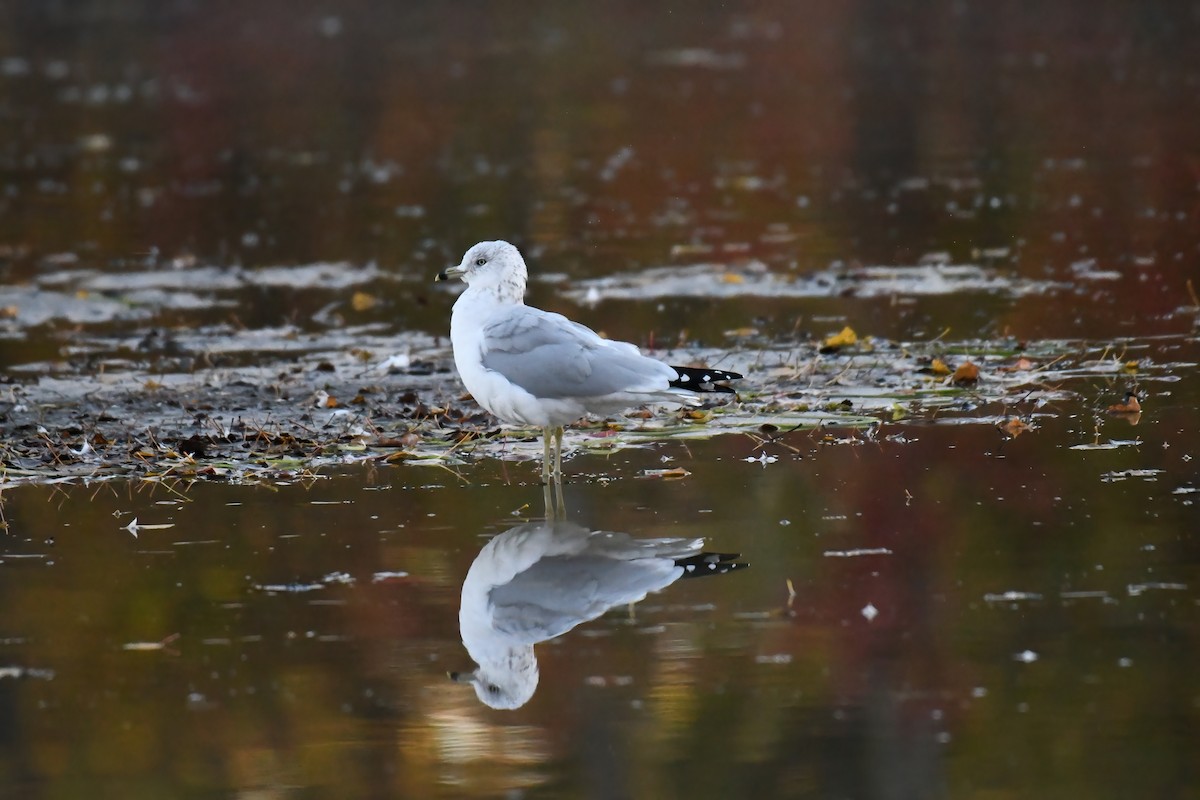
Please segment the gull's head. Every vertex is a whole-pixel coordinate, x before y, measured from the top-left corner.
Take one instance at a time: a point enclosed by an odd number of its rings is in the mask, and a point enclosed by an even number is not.
[[[439,281],[459,278],[472,287],[491,288],[503,298],[519,300],[523,298],[527,280],[527,270],[524,260],[516,247],[504,240],[479,242],[466,252],[460,264],[446,268],[436,277]]]
[[[482,666],[471,672],[450,672],[447,677],[458,683],[468,683],[472,685],[480,701],[491,708],[506,710],[520,708],[528,702],[536,690],[539,680],[539,671],[530,646],[526,655],[507,663],[499,663]]]

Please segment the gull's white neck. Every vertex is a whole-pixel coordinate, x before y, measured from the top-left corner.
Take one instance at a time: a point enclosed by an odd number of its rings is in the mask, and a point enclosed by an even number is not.
[[[489,317],[498,309],[524,304],[525,281],[522,275],[501,275],[495,278],[481,277],[471,282],[453,305],[450,330],[456,363],[464,381],[468,381],[472,366],[482,354],[482,343],[483,327]]]

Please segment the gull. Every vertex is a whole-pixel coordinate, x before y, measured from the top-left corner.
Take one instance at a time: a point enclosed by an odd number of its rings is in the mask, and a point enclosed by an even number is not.
[[[462,589],[459,620],[462,643],[478,666],[471,672],[447,673],[453,681],[471,684],[481,702],[495,709],[516,709],[530,700],[538,684],[539,672],[533,645],[564,634],[583,622],[597,618],[612,607],[634,603],[684,577],[723,574],[748,565],[734,561],[739,555],[703,551],[703,538],[636,539],[624,533],[593,531],[562,519],[524,523],[497,536],[485,545],[468,570]]]
[[[539,426],[543,432],[543,483],[551,482],[551,437],[554,441],[554,480],[561,483],[562,427],[591,413],[608,415],[644,403],[661,402],[700,405],[699,393],[734,391],[718,382],[742,378],[738,373],[711,369],[673,366],[643,355],[634,344],[604,339],[594,331],[563,316],[524,305],[528,269],[518,249],[506,241],[485,241],[470,247],[459,264],[441,271],[436,280],[462,279],[468,286],[453,305],[450,336],[459,377],[477,402],[506,424]]]

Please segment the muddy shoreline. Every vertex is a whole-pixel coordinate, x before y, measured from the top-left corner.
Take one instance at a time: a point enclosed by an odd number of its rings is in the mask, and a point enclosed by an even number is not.
[[[407,462],[451,469],[477,458],[535,459],[541,451],[534,431],[505,431],[461,390],[447,342],[416,335],[391,336],[360,328],[314,334],[284,328],[237,333],[216,329],[177,336],[161,333],[77,346],[67,361],[26,365],[10,370],[0,393],[3,471],[0,484],[91,481],[104,479],[261,481],[317,474],[322,467],[359,461]],[[736,401],[699,410],[635,409],[616,419],[584,421],[568,434],[569,447],[608,451],[665,439],[742,434],[752,455],[770,445],[789,446],[783,436],[807,436],[806,445],[862,442],[883,436],[902,441],[905,426],[928,424],[993,424],[1004,437],[1035,430],[1039,415],[1090,412],[1102,420],[1107,404],[1132,389],[1145,393],[1191,359],[1163,357],[1164,350],[1196,353],[1194,337],[1169,337],[1141,342],[949,342],[897,343],[878,340],[808,342],[724,351],[680,348],[654,354],[675,361],[734,369],[745,373]]]

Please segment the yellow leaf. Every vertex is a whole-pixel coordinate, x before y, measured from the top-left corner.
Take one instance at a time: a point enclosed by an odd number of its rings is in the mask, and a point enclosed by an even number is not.
[[[842,331],[825,339],[824,344],[827,347],[840,347],[851,346],[857,343],[858,339],[857,335],[851,327],[845,326]]]
[[[934,375],[949,375],[951,371],[944,361],[939,358],[934,358],[931,363],[930,370]]]
[[[378,303],[378,299],[374,296],[368,293],[360,291],[356,291],[353,295],[351,300],[351,304],[354,310],[360,312],[367,310],[373,307]]]
[[[734,273],[727,272],[722,275],[721,280],[723,283],[734,284],[741,284],[745,282],[744,276]]]

